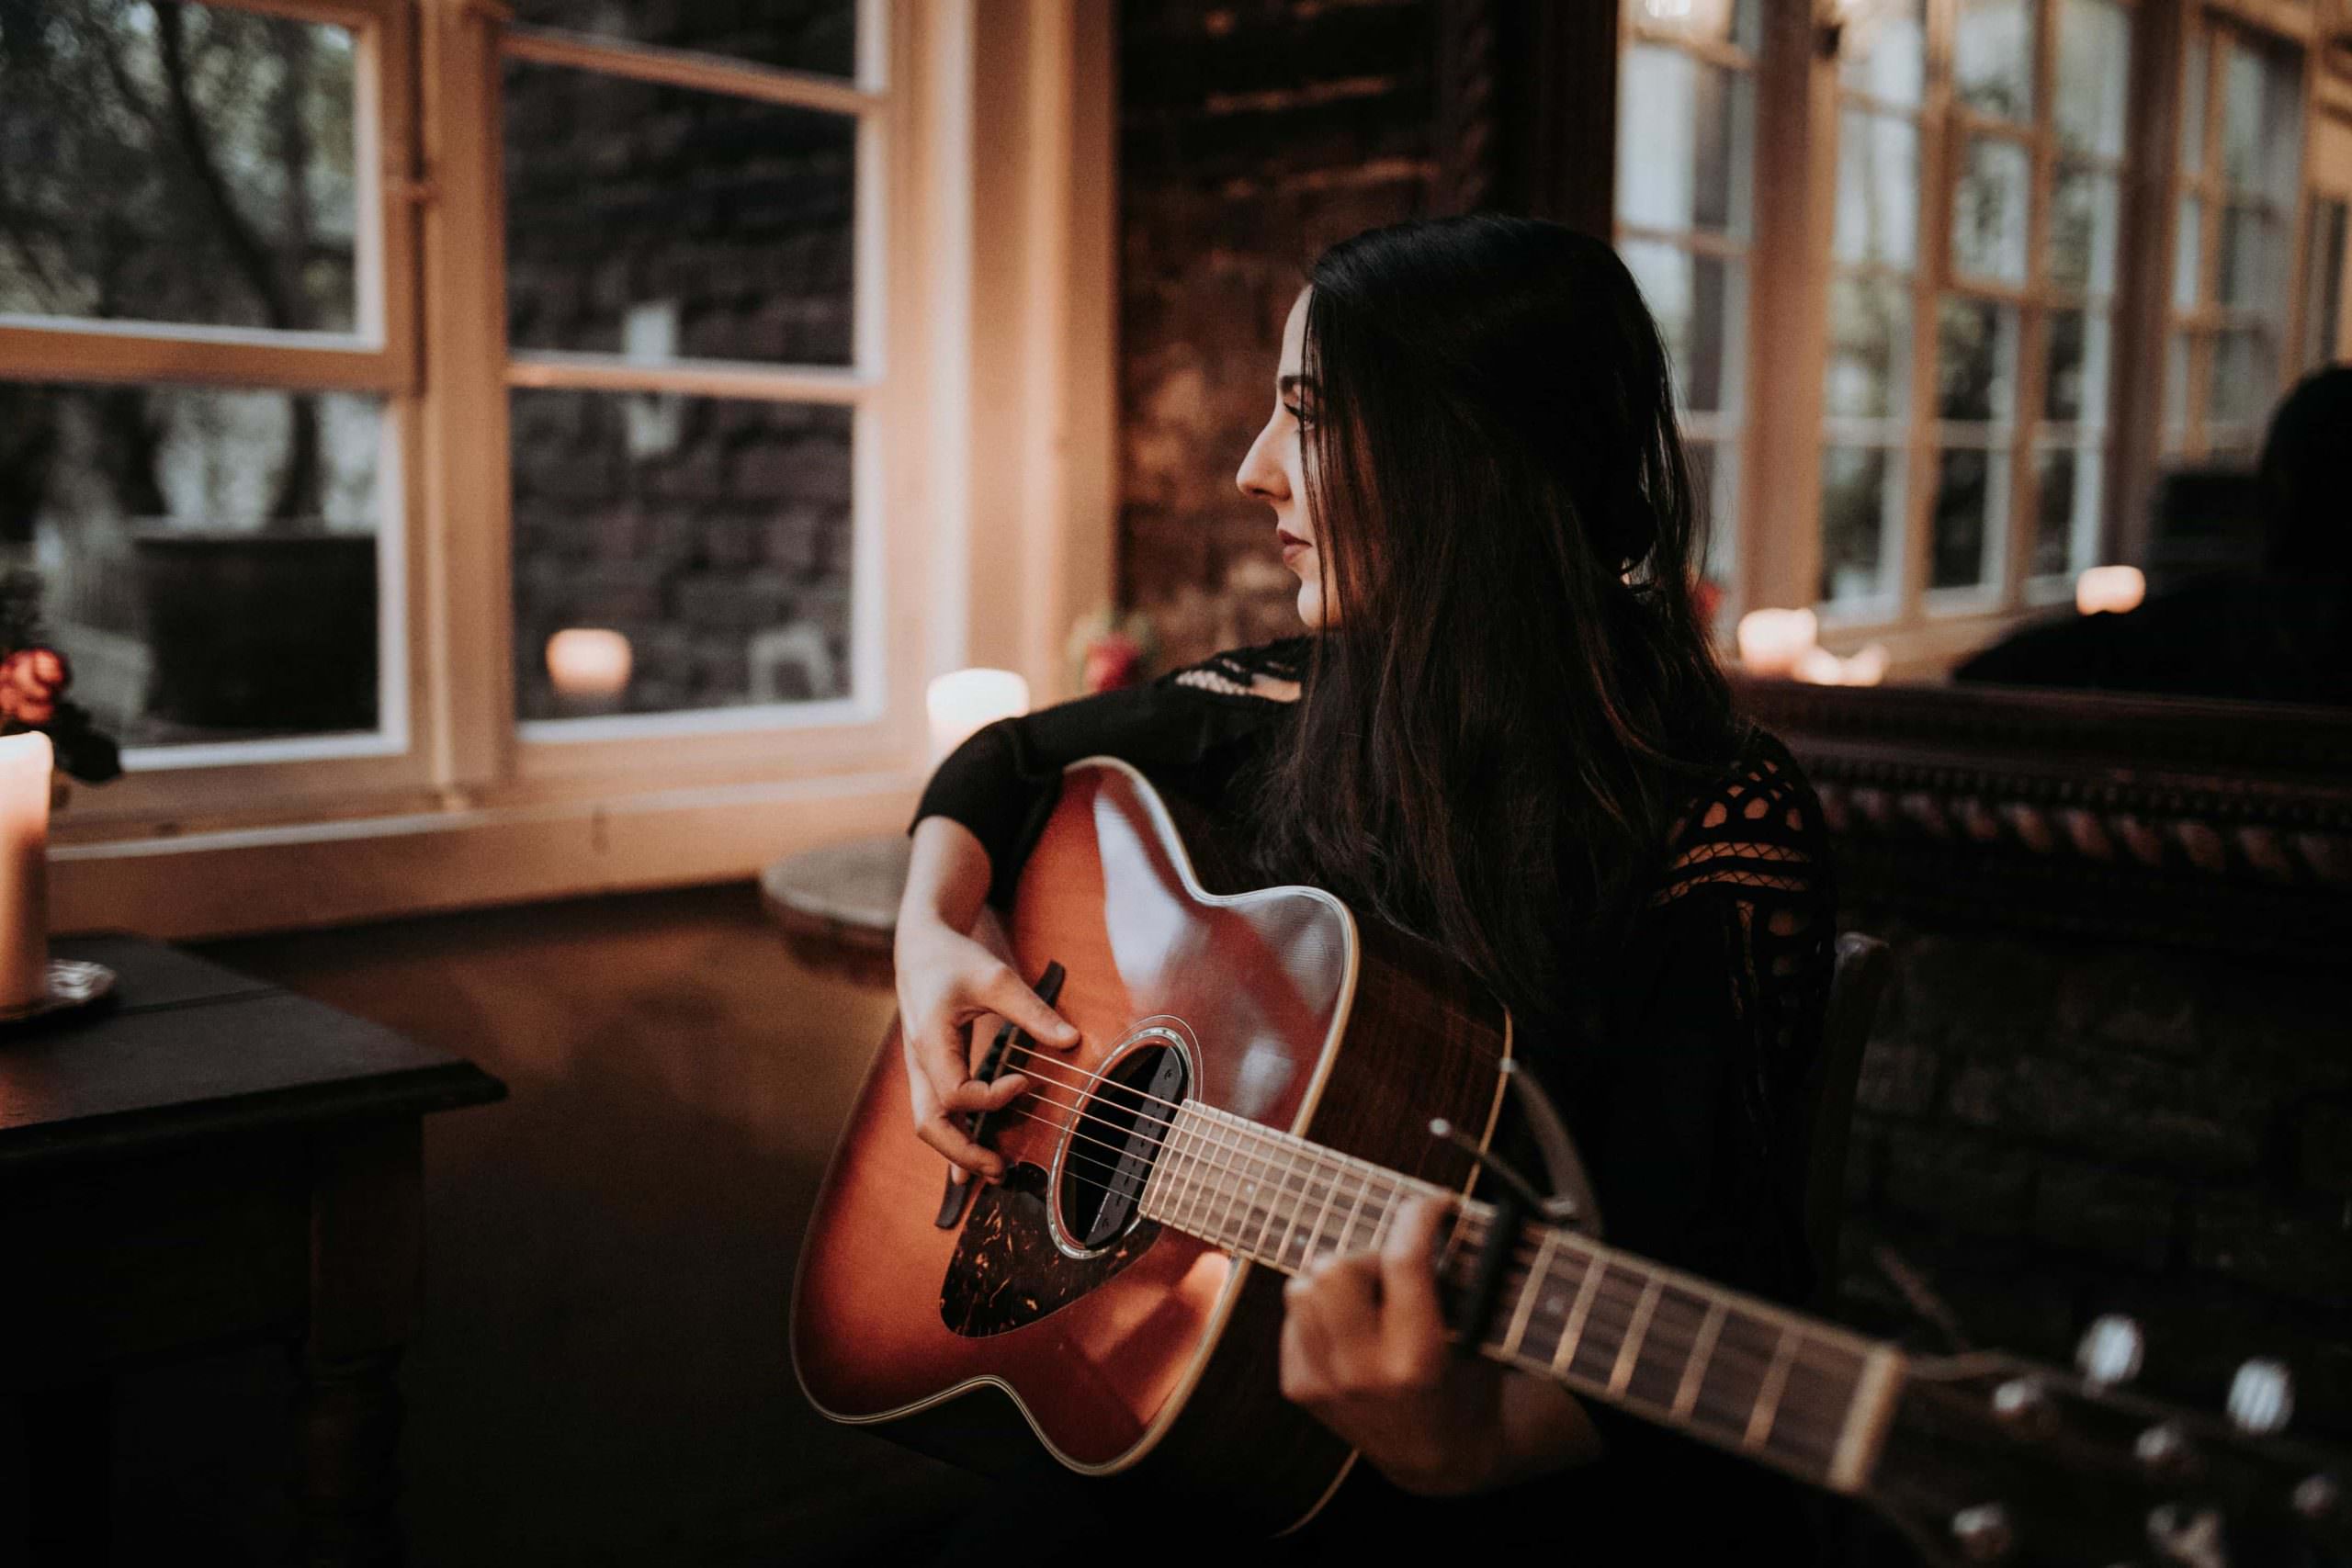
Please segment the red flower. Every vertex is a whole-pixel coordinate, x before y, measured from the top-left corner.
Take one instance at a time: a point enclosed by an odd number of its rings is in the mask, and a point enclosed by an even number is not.
[[[12,652],[0,661],[0,719],[30,727],[45,725],[54,719],[57,699],[71,682],[71,668],[62,652],[45,646],[32,646]]]
[[[1136,641],[1119,633],[1109,633],[1096,638],[1088,645],[1082,663],[1081,682],[1087,694],[1094,694],[1125,687],[1136,683],[1143,651]]]

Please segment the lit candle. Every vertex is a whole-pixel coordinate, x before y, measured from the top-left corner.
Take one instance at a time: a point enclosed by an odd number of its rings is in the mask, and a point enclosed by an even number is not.
[[[1786,676],[1793,673],[1805,652],[1815,646],[1818,627],[1815,613],[1809,608],[1798,609],[1758,609],[1744,615],[1737,625],[1736,637],[1742,663],[1752,674]]]
[[[933,679],[927,689],[927,702],[933,763],[945,757],[975,731],[998,719],[1027,713],[1030,697],[1026,680],[1014,671],[985,668],[962,670]]]
[[[1883,644],[1872,643],[1850,657],[1842,658],[1818,646],[1805,649],[1796,659],[1790,673],[1800,682],[1823,685],[1877,685],[1883,680],[1891,660]]]
[[[555,632],[546,646],[546,662],[551,684],[560,698],[573,700],[614,698],[625,690],[631,676],[633,662],[631,645],[623,633],[603,628],[570,628]]]
[[[2136,608],[2145,597],[2145,579],[2141,570],[2125,564],[2088,568],[2078,576],[2075,587],[2075,602],[2079,614],[2087,615],[2101,613],[2127,613]]]
[[[47,993],[47,840],[53,754],[49,736],[36,732],[0,739],[0,1013],[19,1011],[41,1000]]]

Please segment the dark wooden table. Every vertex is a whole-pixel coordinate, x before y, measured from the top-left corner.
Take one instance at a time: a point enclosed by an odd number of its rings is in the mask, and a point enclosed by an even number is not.
[[[419,1312],[422,1248],[421,1117],[503,1098],[504,1086],[469,1063],[160,943],[124,935],[58,941],[58,956],[97,960],[118,972],[117,998],[101,1012],[0,1037],[0,1393],[26,1401],[33,1551],[49,1561],[105,1561],[110,1374],[126,1364],[275,1337],[289,1348],[300,1379],[296,1473],[304,1562],[322,1564],[397,1562],[397,1364]]]

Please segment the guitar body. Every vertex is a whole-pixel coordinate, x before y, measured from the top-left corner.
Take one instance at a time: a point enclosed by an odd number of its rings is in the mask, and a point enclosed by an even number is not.
[[[1329,894],[1297,886],[1216,894],[1204,889],[1192,851],[1213,868],[1213,844],[1182,839],[1166,801],[1125,763],[1096,758],[1073,765],[1019,886],[1010,933],[1024,980],[1059,961],[1068,975],[1057,1008],[1083,1035],[1074,1051],[1035,1053],[1037,1092],[991,1122],[989,1139],[1008,1163],[1004,1184],[979,1187],[952,1228],[940,1228],[945,1162],[917,1140],[896,1023],[882,1043],[818,1199],[796,1284],[790,1333],[797,1373],[813,1404],[837,1421],[889,1424],[894,1436],[972,1468],[1003,1473],[1042,1465],[1178,1496],[1218,1519],[1272,1534],[1304,1522],[1331,1495],[1353,1459],[1338,1438],[1279,1395],[1280,1276],[1148,1219],[1087,1221],[1088,1175],[1110,1169],[1073,1122],[1090,1074],[1157,1071],[1151,1089],[1188,1098],[1435,1183],[1467,1191],[1472,1162],[1428,1133],[1433,1116],[1491,1135],[1510,1042],[1509,1017],[1436,949],[1356,919]]]

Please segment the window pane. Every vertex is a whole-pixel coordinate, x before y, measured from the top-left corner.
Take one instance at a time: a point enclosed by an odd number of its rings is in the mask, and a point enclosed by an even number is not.
[[[2256,424],[2266,419],[2277,389],[2277,370],[2268,334],[2260,329],[2224,331],[2216,335],[2213,365],[2207,402],[2208,419],[2211,424]]]
[[[1629,241],[1621,246],[1621,254],[1639,285],[1665,339],[1681,406],[1689,412],[1735,412],[1738,403],[1736,375],[1727,378],[1727,368],[1737,365],[1740,268],[1736,265],[1659,243]]]
[[[2222,306],[2269,310],[2283,304],[2283,239],[2279,221],[2266,209],[2232,202],[2222,209],[2216,297]]]
[[[635,42],[700,51],[753,63],[838,76],[854,74],[856,0],[762,0],[758,5],[680,5],[674,0],[514,0],[514,15],[522,22],[605,35]]]
[[[2132,36],[2130,15],[2113,0],[2060,0],[2057,49],[2057,88],[2054,103],[2056,129],[2062,147],[2113,159],[2124,156]]]
[[[1987,301],[1947,296],[1939,302],[1938,328],[1938,417],[1945,422],[2007,422],[2014,417],[2018,321],[2015,309]]]
[[[1705,579],[1726,589],[1736,581],[1738,536],[1736,525],[1739,477],[1737,442],[1692,440],[1685,444],[1694,489],[1695,514],[1707,532],[1704,550]]]
[[[1752,84],[1746,73],[1702,62],[1679,50],[1639,43],[1629,51],[1621,96],[1617,197],[1623,220],[1656,230],[1746,232],[1751,164]]]
[[[2202,203],[2197,197],[2182,197],[2178,205],[2174,239],[2173,307],[2183,311],[2194,310],[2199,302],[2201,274]]]
[[[2181,136],[2178,159],[2182,174],[2194,175],[2200,171],[2206,134],[2205,109],[2210,71],[2208,43],[2202,31],[2196,31],[2189,41],[2183,68]]]
[[[1993,545],[2006,508],[2007,452],[1999,449],[1956,447],[1940,452],[1931,525],[1928,586],[1934,590],[1980,586],[1990,579]]]
[[[189,4],[131,5],[129,0],[57,0],[0,10],[0,313],[350,333],[358,327],[354,38],[346,29]]]
[[[2233,42],[2224,60],[2222,139],[2223,175],[2230,186],[2251,193],[2262,193],[2281,203],[2291,200],[2298,183],[2300,102],[2298,74],[2293,66]]]
[[[619,353],[648,359],[687,357],[845,365],[853,358],[854,121],[850,118],[562,69],[510,62],[505,72],[506,236],[510,341],[517,347]]]
[[[46,632],[74,665],[72,695],[122,743],[142,747],[376,729],[379,724],[378,527],[381,402],[369,397],[279,391],[0,384],[0,515],[10,548],[34,566]]]
[[[1907,271],[1914,264],[1918,223],[1918,130],[1912,121],[1849,108],[1841,117],[1834,252],[1838,260],[1856,263],[1872,262]]]
[[[2029,0],[1959,0],[1953,62],[1955,92],[1960,101],[1981,113],[2028,122],[2033,118],[2032,73],[2034,48],[2033,7]]]
[[[643,713],[837,698],[850,690],[851,411],[842,407],[672,396],[528,390],[512,394],[516,696],[518,716],[532,720],[605,711]],[[628,670],[618,692],[556,691],[548,671],[548,639],[574,626],[612,630],[628,639]]]
[[[2025,281],[2027,219],[2030,174],[2028,152],[2017,143],[1984,137],[1970,137],[1954,194],[1951,255],[1954,270],[1964,275],[2015,283]]]
[[[2080,451],[2066,447],[2047,447],[2038,454],[2036,526],[2028,574],[2038,577],[2070,575],[2088,564],[2098,519],[2103,447],[2089,442]]]
[[[1899,455],[1883,449],[1833,446],[1824,448],[1822,488],[1822,599],[1835,607],[1892,598],[1901,535],[1902,485]]]
[[[2172,333],[2166,346],[2164,412],[2165,447],[2167,452],[2178,451],[2186,446],[2194,335],[2186,332]]]
[[[2054,178],[2050,218],[2050,281],[2061,289],[2104,297],[2115,288],[2120,208],[2119,182],[2112,176],[2079,167],[2062,166]]]
[[[1910,292],[1905,285],[1887,280],[1840,276],[1832,279],[1829,300],[1829,354],[1825,388],[1825,410],[1833,418],[1900,419],[1906,409],[1911,325]]]
[[[1839,37],[1840,75],[1844,86],[1893,104],[1917,107],[1922,100],[1925,73],[1926,0],[1858,0],[1847,9]]]
[[[2048,378],[2043,416],[2052,423],[2104,427],[2109,366],[2110,322],[2104,311],[2058,310],[2049,316]]]

